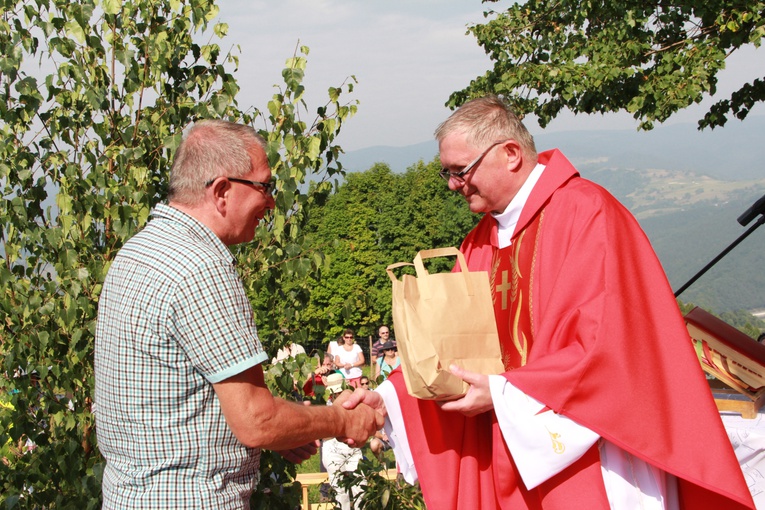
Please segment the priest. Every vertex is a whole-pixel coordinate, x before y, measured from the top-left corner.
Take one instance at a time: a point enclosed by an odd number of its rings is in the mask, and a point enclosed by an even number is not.
[[[400,371],[395,371],[375,393],[358,389],[346,407],[364,401],[387,415],[386,428],[400,468],[409,482],[419,479],[428,509],[485,509],[754,509],[754,504],[722,424],[667,279],[647,239],[632,215],[603,188],[581,177],[560,151],[537,153],[532,136],[503,100],[491,96],[472,100],[457,110],[436,130],[444,176],[450,189],[463,195],[473,212],[486,214],[460,246],[471,271],[489,271],[494,295],[494,304],[505,373],[486,376],[451,367],[453,372],[471,385],[465,397],[442,404],[409,397]]]

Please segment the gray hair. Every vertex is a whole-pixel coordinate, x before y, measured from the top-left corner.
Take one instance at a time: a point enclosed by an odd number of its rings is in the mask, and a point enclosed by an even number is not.
[[[253,166],[249,152],[255,145],[262,149],[265,157],[266,141],[251,126],[220,120],[199,120],[189,129],[175,154],[170,175],[168,200],[188,205],[195,205],[203,198],[206,183],[220,176],[241,177],[249,173]]]
[[[435,134],[436,140],[440,142],[449,135],[458,132],[466,134],[469,142],[473,145],[479,147],[507,139],[512,139],[518,142],[523,150],[530,155],[536,155],[536,147],[532,136],[524,125],[507,103],[497,96],[489,95],[468,101],[459,108],[437,127]]]

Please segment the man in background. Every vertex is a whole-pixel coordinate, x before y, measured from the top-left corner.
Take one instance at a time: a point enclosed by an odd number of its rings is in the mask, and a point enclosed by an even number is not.
[[[247,509],[257,472],[261,447],[279,451],[290,461],[300,461],[317,452],[315,440],[325,437],[345,437],[362,442],[379,429],[383,422],[368,406],[349,411],[340,406],[304,406],[274,397],[265,385],[262,364],[269,359],[258,338],[251,308],[228,246],[251,241],[258,223],[274,205],[274,184],[265,151],[265,142],[250,126],[212,120],[195,123],[177,150],[171,171],[168,204],[160,204],[153,210],[151,221],[122,247],[109,269],[99,301],[95,345],[96,419],[99,447],[107,462],[103,476],[103,507],[109,509],[166,508]]]
[[[378,330],[378,336],[377,340],[373,343],[371,353],[370,352],[371,360],[371,364],[373,368],[377,363],[378,358],[382,355],[382,345],[390,341],[390,330],[388,326],[382,325]]]

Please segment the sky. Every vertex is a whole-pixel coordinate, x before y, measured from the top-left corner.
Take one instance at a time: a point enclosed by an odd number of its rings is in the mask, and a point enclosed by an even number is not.
[[[241,89],[238,98],[240,108],[254,107],[263,110],[279,84],[286,59],[292,56],[298,44],[310,47],[305,84],[308,104],[313,110],[326,101],[326,90],[353,75],[358,81],[351,96],[341,96],[359,100],[358,113],[344,125],[338,142],[346,151],[381,145],[399,147],[431,140],[435,129],[451,112],[444,106],[451,92],[462,89],[492,65],[472,35],[466,35],[467,25],[484,22],[483,12],[489,7],[500,10],[509,3],[482,4],[477,0],[220,0],[219,20],[229,24],[229,34],[221,43],[224,50],[229,45],[240,45],[240,68],[235,74]],[[726,97],[746,80],[765,76],[765,50],[751,50],[731,55],[726,71],[719,75],[718,98]],[[544,132],[584,129],[636,129],[638,123],[627,114],[581,115],[566,113],[553,120]],[[694,122],[702,116],[711,100],[676,114],[667,123]],[[526,125],[535,136],[543,131],[535,121],[529,120]],[[753,111],[761,115],[765,110],[760,105]]]

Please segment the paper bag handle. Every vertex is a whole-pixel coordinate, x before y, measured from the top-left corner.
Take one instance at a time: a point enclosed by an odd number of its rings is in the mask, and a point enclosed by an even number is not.
[[[469,270],[463,253],[454,247],[446,247],[427,250],[423,250],[417,253],[414,259],[414,264],[418,280],[430,274],[425,268],[423,263],[423,259],[452,256],[456,256],[459,262],[461,271],[466,287],[467,295],[471,296],[475,295],[472,283],[469,277]]]
[[[413,263],[405,262],[398,262],[400,263],[389,264],[391,265],[387,266],[386,271],[388,275],[392,282],[394,282],[398,281],[394,273],[393,274],[393,269],[394,269],[405,266],[414,266],[414,264]]]

